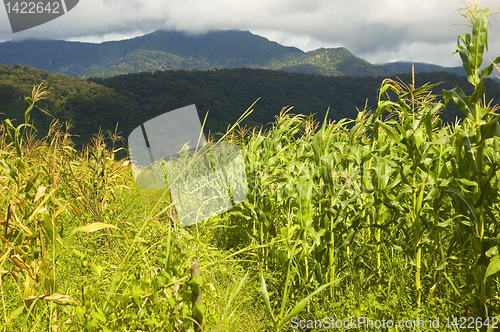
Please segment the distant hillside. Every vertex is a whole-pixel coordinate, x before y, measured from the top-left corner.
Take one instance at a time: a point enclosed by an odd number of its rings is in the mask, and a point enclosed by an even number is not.
[[[274,59],[286,54],[303,53],[300,49],[293,47],[287,47],[271,41],[263,37],[253,34],[248,31],[230,30],[223,31],[214,31],[199,35],[192,35],[181,32],[169,31],[157,31],[144,36],[135,38],[140,44],[139,49],[160,51],[174,54],[187,58],[191,58],[208,63],[215,68],[236,68],[254,66],[261,66]]]
[[[109,77],[121,74],[147,72],[153,72],[159,70],[183,70],[195,68],[202,70],[206,70],[211,69],[210,64],[202,61],[191,58],[186,58],[166,52],[156,51],[138,50],[126,55],[123,57],[109,63],[107,67],[92,66],[83,70],[79,76],[86,78],[89,77]]]
[[[322,48],[312,51],[306,53],[288,54],[281,58],[272,61],[263,68],[293,72],[330,76],[367,76],[388,75],[397,73],[383,66],[375,66],[360,58],[355,56],[345,48],[328,49]]]
[[[97,78],[86,80],[19,65],[12,66],[0,65],[0,121],[5,118],[16,119],[15,124],[22,123],[27,105],[23,99],[30,95],[33,86],[45,80],[48,85],[49,96],[38,104],[63,122],[71,119],[74,125],[71,133],[79,136],[74,138],[78,148],[89,141],[91,136],[101,129],[113,131],[118,122],[119,130],[126,139],[131,131],[142,123],[160,114],[192,104],[196,104],[201,121],[209,111],[205,134],[225,131],[228,125],[235,122],[244,111],[257,99],[261,98],[255,107],[255,111],[242,125],[265,125],[273,121],[283,107],[294,106],[292,113],[315,114],[315,119],[321,121],[330,107],[329,119],[356,118],[358,109],[363,109],[366,101],[372,110],[376,108],[377,91],[385,76],[348,77],[331,77],[291,73],[280,71],[256,69],[224,69],[209,71],[188,70],[147,72],[117,76],[104,79]],[[440,72],[436,73],[421,73],[416,75],[417,87],[426,83],[445,82],[433,90],[436,95],[440,95],[442,90],[461,85],[467,94],[472,92],[466,77],[450,73]],[[33,116],[36,127],[42,134],[46,131],[51,118],[34,109]],[[486,79],[487,97],[500,101],[500,88],[498,83]],[[451,107],[442,113],[444,122],[452,122],[463,115],[456,108]],[[397,76],[407,83],[411,82],[410,74],[401,74]]]
[[[14,66],[0,65],[0,121],[9,118],[16,125],[24,122],[24,112],[28,106],[24,99],[31,94],[34,85],[38,85],[44,80],[47,84],[47,89],[49,93],[46,98],[38,102],[38,106],[49,111],[52,115],[62,123],[71,120],[75,127],[70,132],[75,135],[74,140],[78,147],[89,142],[91,136],[98,132],[100,127],[104,130],[113,130],[116,123],[120,124],[119,128],[131,130],[135,124],[140,122],[140,106],[133,100],[119,94],[115,90],[96,83],[90,83],[82,78],[72,78],[62,74],[52,74],[45,70],[40,70],[25,66],[16,65]],[[40,135],[45,135],[52,119],[35,108],[32,113],[32,118]]]
[[[257,99],[261,98],[255,108],[255,112],[244,122],[250,126],[270,123],[283,107],[288,105],[294,107],[293,112],[306,115],[315,114],[317,120],[322,120],[330,108],[329,119],[338,121],[343,118],[356,118],[358,109],[362,110],[366,103],[372,111],[377,105],[377,92],[385,76],[370,76],[356,77],[352,76],[332,77],[291,73],[280,71],[242,68],[244,69],[224,69],[213,71],[160,71],[153,73],[145,73],[122,75],[101,79],[95,79],[94,81],[132,99],[136,105],[141,105],[141,112],[147,119],[152,118],[165,112],[191,104],[196,104],[201,118],[209,111],[206,128],[214,133],[226,130],[228,123],[234,123],[247,107]],[[415,82],[418,87],[428,83],[444,82],[433,89],[433,93],[440,98],[443,89],[451,89],[459,84],[467,94],[472,94],[473,89],[465,76],[444,72],[415,74]],[[449,108],[441,114],[442,121],[451,123],[464,115],[451,103]],[[485,82],[488,97],[500,102],[500,86],[488,78]],[[411,74],[399,74],[390,78],[411,84]]]
[[[396,73],[392,69],[381,66],[375,66],[353,55],[346,48],[330,49],[320,49],[306,53],[295,47],[287,47],[246,31],[229,30],[225,31],[214,31],[201,35],[190,35],[185,33],[172,31],[158,31],[131,39],[98,44],[45,40],[31,40],[0,43],[0,64],[14,65],[16,63],[72,76],[89,77],[110,77],[118,74],[135,73],[146,71],[190,69],[207,70],[215,68],[258,68],[330,76],[349,76],[388,75]]]
[[[73,77],[110,77],[121,74],[148,72],[154,72],[158,70],[208,70],[226,68],[246,68],[278,70],[287,72],[331,76],[386,76],[404,73],[411,73],[412,62],[394,62],[381,65],[374,65],[365,60],[355,56],[343,47],[328,49],[322,48],[307,52],[294,47],[287,47],[246,31],[233,30],[213,31],[204,34],[194,35],[181,32],[160,30],[138,37],[126,40],[106,42],[98,44],[49,40],[29,40],[0,43],[0,64],[19,64],[63,74]],[[416,73],[443,71],[465,76],[463,67],[444,67],[426,63],[414,62]]]
[[[383,66],[391,69],[398,73],[412,73],[412,64],[414,67],[415,73],[430,72],[436,72],[441,71],[453,73],[460,75],[466,75],[464,68],[462,66],[452,67],[445,67],[437,65],[425,63],[417,62],[411,63],[413,62],[404,62],[402,61],[398,62],[387,63],[383,65]]]
[[[304,53],[297,48],[284,46],[247,31],[228,30],[211,32],[201,35],[190,35],[185,33],[172,31],[158,31],[142,36],[126,40],[106,42],[99,44],[48,40],[32,40],[16,41],[0,43],[0,64],[14,65],[16,63],[71,76],[92,76],[101,73],[107,74],[128,73],[128,68],[148,68],[152,71],[166,69],[194,69],[250,67],[258,67],[286,54]]]

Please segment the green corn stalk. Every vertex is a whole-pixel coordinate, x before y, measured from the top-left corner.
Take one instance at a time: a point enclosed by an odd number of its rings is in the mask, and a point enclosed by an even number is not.
[[[399,174],[402,188],[407,188],[398,195],[392,204],[405,205],[404,200],[400,201],[405,196],[407,192],[411,192],[409,199],[411,203],[406,205],[412,225],[413,237],[411,241],[413,254],[411,258],[415,263],[415,290],[417,294],[417,304],[420,308],[422,297],[422,256],[424,244],[422,240],[426,230],[422,226],[421,218],[426,208],[425,193],[429,190],[426,184],[433,173],[428,167],[427,162],[436,152],[434,145],[443,143],[438,141],[434,142],[433,128],[438,124],[433,120],[443,105],[433,101],[433,97],[427,92],[438,84],[426,85],[415,89],[414,75],[410,86],[389,79],[384,82],[379,93],[379,103],[376,114],[380,117],[384,111],[397,113],[398,121],[389,120],[383,121],[379,119],[375,122],[373,132],[381,127],[393,142],[394,151],[392,153],[398,156]],[[381,96],[389,90],[395,92],[398,97],[398,103],[388,100],[382,100]],[[379,143],[386,136],[376,132],[375,140]],[[388,187],[394,190],[397,183],[391,183]],[[386,191],[386,195],[390,195],[390,191]],[[378,212],[378,220],[382,214]],[[412,174],[409,181],[408,173]],[[381,188],[378,180],[377,187]],[[433,231],[429,228],[428,233]],[[436,183],[438,178],[434,177]]]
[[[493,112],[490,107],[485,104],[484,97],[486,91],[484,79],[492,73],[494,66],[500,62],[500,57],[496,58],[491,64],[480,70],[483,59],[484,50],[488,48],[488,19],[490,15],[489,7],[470,14],[470,20],[472,24],[472,35],[468,34],[459,35],[457,43],[458,48],[456,52],[460,55],[469,81],[474,86],[474,93],[470,96],[466,96],[462,89],[458,86],[451,90],[444,90],[442,94],[446,106],[451,99],[467,117],[455,133],[456,144],[456,158],[460,165],[464,166],[466,162],[470,162],[473,167],[472,173],[462,167],[459,171],[460,183],[472,184],[477,188],[470,196],[474,205],[466,205],[470,218],[475,222],[476,254],[478,258],[474,264],[474,273],[478,294],[479,312],[483,315],[487,315],[486,299],[487,263],[486,253],[489,249],[490,244],[487,240],[489,225],[495,222],[491,217],[490,211],[492,203],[486,194],[492,190],[489,180],[484,177],[488,174],[484,166],[486,149],[488,144],[487,140],[500,135],[499,115]],[[465,200],[459,195],[453,195],[453,200]],[[465,149],[465,155],[462,159],[462,149]]]

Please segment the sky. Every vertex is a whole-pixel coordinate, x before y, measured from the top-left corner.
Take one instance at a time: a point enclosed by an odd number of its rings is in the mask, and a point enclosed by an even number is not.
[[[375,64],[397,61],[427,62],[447,66],[461,66],[460,56],[453,54],[457,47],[456,43],[458,35],[471,32],[471,28],[457,23],[469,23],[456,11],[465,5],[459,0],[244,0],[80,0],[77,6],[59,18],[34,28],[13,34],[9,24],[6,9],[0,7],[0,41],[28,38],[45,38],[89,42],[99,42],[132,38],[161,29],[182,31],[195,34],[200,34],[210,30],[221,30],[230,29],[247,30],[284,45],[298,47],[305,52],[322,47],[326,48],[345,47],[355,55]],[[485,62],[500,55],[500,13],[496,21],[492,19],[489,34],[489,51],[485,57]],[[500,0],[481,0],[480,8],[500,6]]]

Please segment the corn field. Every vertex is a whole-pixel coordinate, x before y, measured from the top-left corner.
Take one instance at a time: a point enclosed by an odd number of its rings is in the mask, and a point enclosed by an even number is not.
[[[472,327],[479,331],[493,331],[500,317],[500,131],[498,107],[487,100],[484,81],[500,62],[500,56],[480,70],[487,41],[489,10],[470,6],[464,15],[472,25],[472,33],[459,36],[457,50],[475,92],[467,97],[460,87],[442,92],[442,103],[433,92],[439,89],[438,83],[416,87],[414,83],[385,79],[378,90],[378,108],[361,110],[356,119],[317,122],[312,116],[294,115],[292,106],[284,108],[269,131],[235,125],[224,135],[224,140],[240,147],[245,166],[248,191],[246,198],[231,210],[202,222],[181,228],[167,190],[144,190],[135,185],[129,160],[116,160],[118,133],[99,134],[82,152],[74,150],[69,132],[62,132],[58,121],[53,122],[46,138],[35,140],[30,116],[46,93],[42,84],[34,88],[23,124],[16,126],[8,119],[3,122],[0,144],[0,242],[0,283],[2,331],[296,331],[291,321],[298,317],[311,320],[333,317],[342,320],[364,316],[373,319],[420,319],[464,317],[482,318],[487,324]],[[464,120],[448,125],[439,118],[451,101],[465,114]],[[434,330],[462,330],[459,323]],[[362,330],[388,330],[366,327]]]

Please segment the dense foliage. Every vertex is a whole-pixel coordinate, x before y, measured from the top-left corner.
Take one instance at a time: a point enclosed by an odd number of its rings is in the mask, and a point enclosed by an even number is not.
[[[346,49],[342,47],[333,49],[326,49],[322,48],[301,54],[288,54],[267,64],[264,68],[268,69],[281,70],[289,72],[312,74],[328,76],[374,76],[387,75],[391,73],[388,67],[373,65],[362,59],[355,56]]]
[[[121,130],[123,127],[132,130],[136,124],[139,124],[138,115],[139,106],[110,89],[98,84],[88,82],[81,78],[71,78],[62,74],[52,74],[47,71],[35,69],[28,66],[14,65],[15,66],[0,65],[0,112],[2,112],[0,119],[9,118],[19,125],[24,119],[23,108],[25,97],[30,96],[33,86],[43,81],[47,83],[47,89],[49,93],[45,99],[39,101],[39,106],[47,110],[55,118],[60,120],[63,124],[70,120],[75,128],[72,132],[77,148],[81,148],[83,144],[88,142],[93,135],[99,132],[99,128],[113,131],[118,122]],[[40,130],[39,138],[46,135],[51,119],[34,112],[33,119],[37,124],[35,129]]]
[[[49,93],[46,100],[40,101],[40,105],[63,123],[71,119],[73,124],[72,134],[79,136],[72,138],[79,150],[101,127],[103,131],[114,131],[118,123],[118,130],[125,137],[141,123],[166,112],[192,104],[196,104],[201,121],[209,111],[205,133],[225,132],[228,125],[234,123],[245,109],[257,99],[261,98],[255,107],[255,112],[246,119],[243,125],[265,125],[272,122],[283,106],[294,106],[294,112],[308,115],[316,113],[316,118],[323,118],[329,108],[328,118],[337,121],[343,118],[356,118],[357,109],[363,109],[365,102],[371,108],[376,108],[376,92],[382,77],[329,77],[250,69],[228,69],[205,72],[201,71],[164,71],[124,75],[106,79],[85,80],[18,65],[12,66],[0,65],[0,112],[4,113],[6,118],[15,119],[20,123],[23,118],[22,109],[25,96],[29,95],[33,85],[46,81]],[[430,82],[443,82],[434,92],[460,85],[470,94],[466,77],[441,72],[417,74],[415,78],[417,86]],[[464,115],[455,107],[449,107],[441,116],[445,122],[451,123]],[[43,138],[51,119],[34,113],[34,118]],[[490,98],[500,99],[500,89],[494,81],[486,80]],[[398,75],[405,82],[411,81],[411,75]]]
[[[366,76],[387,75],[397,73],[397,71],[383,65],[373,65],[366,61],[355,56],[345,48],[327,49],[321,48],[307,52],[291,52],[265,61],[259,61],[260,65],[250,62],[245,64],[240,61],[225,63],[212,63],[203,58],[196,60],[189,58],[184,58],[163,52],[143,51],[137,51],[110,63],[104,67],[94,66],[86,69],[79,74],[83,77],[110,77],[118,74],[135,73],[145,71],[154,72],[158,70],[173,69],[187,69],[208,70],[214,68],[232,68],[243,67],[278,70],[288,72],[321,75],[326,76]]]

